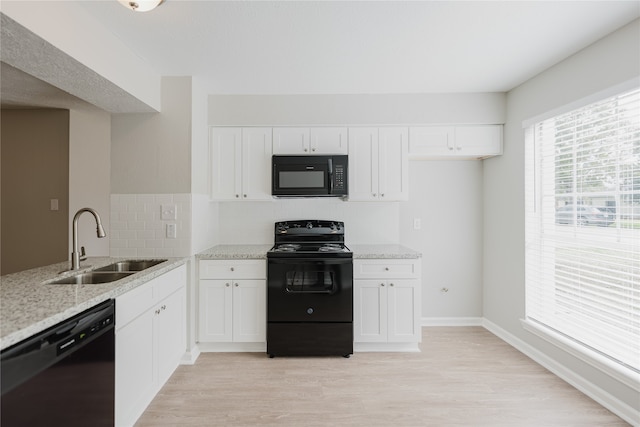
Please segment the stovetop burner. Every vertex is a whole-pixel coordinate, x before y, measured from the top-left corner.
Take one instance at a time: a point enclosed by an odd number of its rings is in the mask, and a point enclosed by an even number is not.
[[[296,220],[294,221],[279,222],[275,224],[275,245],[267,254],[268,257],[291,257],[302,256],[333,257],[351,257],[352,253],[344,244],[344,223],[337,221],[313,220]]]

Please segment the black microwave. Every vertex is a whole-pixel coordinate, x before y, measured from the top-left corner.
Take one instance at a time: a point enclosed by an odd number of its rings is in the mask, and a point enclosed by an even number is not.
[[[294,156],[284,155],[273,155],[272,160],[272,196],[277,197],[348,197],[348,155],[336,155],[332,156],[320,155]]]

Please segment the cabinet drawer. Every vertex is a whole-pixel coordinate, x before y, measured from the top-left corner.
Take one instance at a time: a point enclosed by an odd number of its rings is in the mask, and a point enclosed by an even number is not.
[[[183,265],[160,276],[153,280],[154,284],[154,298],[156,302],[160,301],[167,297],[187,283],[186,272],[186,266]]]
[[[416,278],[419,274],[419,263],[415,260],[399,260],[385,259],[357,260],[354,260],[354,278],[358,279],[375,278],[385,279],[386,278]]]
[[[154,279],[116,298],[116,329],[119,329],[126,325],[138,316],[150,308],[155,303],[154,294]]]
[[[266,279],[266,260],[201,260],[199,264],[199,279]]]

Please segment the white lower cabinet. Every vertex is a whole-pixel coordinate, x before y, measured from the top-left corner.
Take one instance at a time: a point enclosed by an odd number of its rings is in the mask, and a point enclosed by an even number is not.
[[[355,259],[354,264],[354,349],[358,351],[375,351],[396,350],[417,351],[421,339],[420,314],[420,282],[420,261],[415,259],[405,260],[373,259],[361,260]]]
[[[198,337],[202,351],[213,350],[261,350],[266,344],[266,260],[201,260],[199,264],[199,292]],[[224,346],[219,343],[254,343],[258,346]]]
[[[186,266],[183,265],[149,281],[116,299],[116,395],[115,410],[116,426],[132,426],[177,367],[186,349]]]

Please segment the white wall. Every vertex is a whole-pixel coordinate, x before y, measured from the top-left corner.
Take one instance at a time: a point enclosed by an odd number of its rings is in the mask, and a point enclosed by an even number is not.
[[[413,160],[409,162],[410,201],[400,204],[400,242],[422,253],[422,315],[424,324],[478,324],[482,315],[482,260],[483,218],[482,214],[483,192],[483,161],[417,161]],[[416,218],[420,219],[422,229],[414,230],[414,222]]]
[[[523,121],[610,87],[640,76],[640,21],[637,20],[542,73],[509,93],[507,99],[508,119],[505,128],[505,140],[504,155],[484,161],[484,299],[483,303],[484,317],[515,340],[532,347],[544,356],[589,382],[597,393],[613,402],[619,403],[621,408],[638,407],[638,393],[609,377],[602,372],[567,354],[523,330],[520,321],[525,315],[524,267],[524,144]]]
[[[110,184],[111,164],[111,116],[102,110],[70,110],[69,146],[69,255],[72,247],[71,222],[76,212],[81,208],[88,207],[95,209],[100,215],[107,237],[99,239],[97,237],[95,220],[91,214],[85,213],[80,217],[78,229],[79,245],[85,247],[87,256],[109,256],[110,228],[110,196],[111,188]]]

